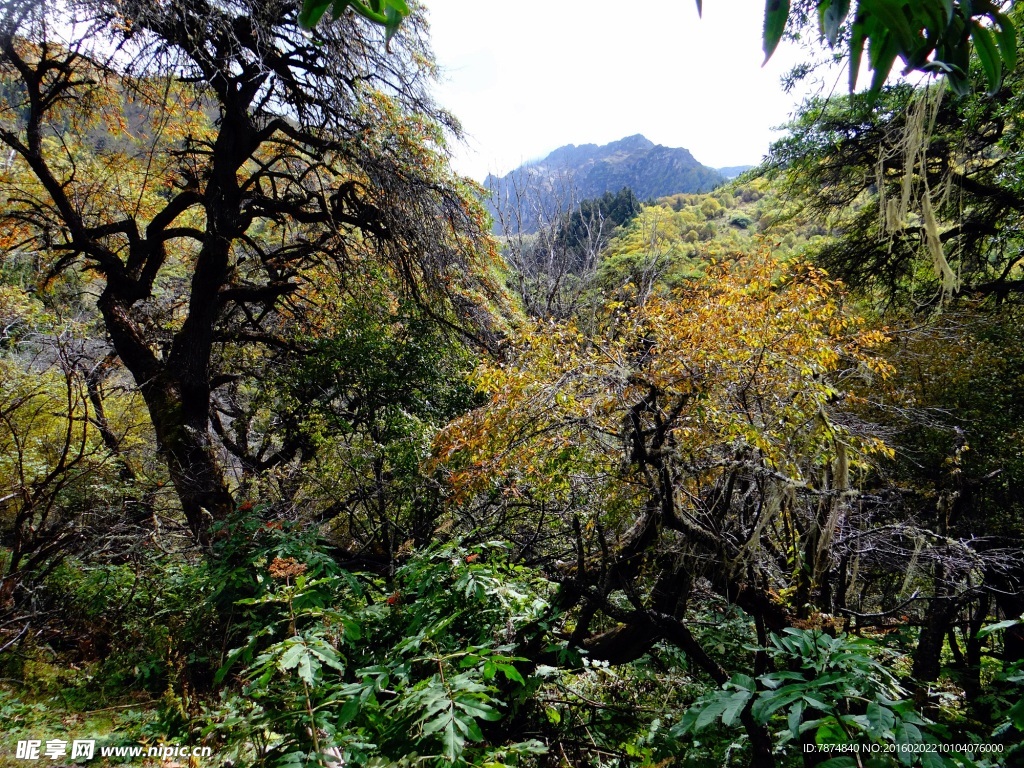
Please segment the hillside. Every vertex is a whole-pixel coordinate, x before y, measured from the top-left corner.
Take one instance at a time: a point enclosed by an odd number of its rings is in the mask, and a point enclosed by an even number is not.
[[[492,193],[489,203],[498,233],[507,229],[531,233],[560,213],[572,208],[581,200],[596,197],[628,187],[641,199],[650,199],[678,193],[693,193],[710,191],[725,181],[721,173],[698,162],[687,149],[657,145],[638,134],[601,146],[593,144],[562,146],[541,160],[526,163],[503,177],[488,176],[483,185]]]

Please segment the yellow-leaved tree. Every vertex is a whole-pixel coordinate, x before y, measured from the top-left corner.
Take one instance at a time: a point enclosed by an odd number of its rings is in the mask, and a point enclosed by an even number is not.
[[[689,289],[630,308],[611,306],[601,329],[586,336],[572,323],[540,323],[523,332],[505,361],[481,365],[475,379],[489,402],[448,427],[437,440],[438,465],[446,469],[455,497],[466,509],[491,509],[478,517],[510,534],[528,559],[547,562],[563,584],[556,606],[566,613],[565,630],[595,657],[619,662],[638,657],[659,640],[674,642],[720,683],[729,676],[696,642],[685,622],[687,604],[699,589],[709,589],[738,604],[753,617],[762,636],[812,612],[837,612],[847,587],[842,574],[843,542],[857,526],[857,472],[888,447],[847,409],[847,402],[865,378],[887,376],[890,368],[874,352],[886,337],[844,309],[842,288],[812,267],[779,263],[763,255],[711,268],[706,278]],[[770,750],[771,740],[757,723],[746,723],[756,750]]]

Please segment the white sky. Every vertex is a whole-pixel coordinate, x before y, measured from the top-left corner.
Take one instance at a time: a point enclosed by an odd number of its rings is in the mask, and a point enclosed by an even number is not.
[[[527,160],[539,158],[563,144],[607,143],[639,132],[656,143],[689,149],[698,161],[713,167],[759,163],[777,133],[771,129],[787,121],[800,97],[783,93],[779,77],[801,58],[800,51],[784,42],[764,69],[761,42],[764,0],[704,0],[703,18],[698,17],[694,0],[666,0],[639,3],[604,0],[424,0],[429,14],[434,48],[446,78],[436,93],[438,100],[461,120],[468,137],[467,146],[455,146],[455,169],[480,181],[489,172],[503,174]]]

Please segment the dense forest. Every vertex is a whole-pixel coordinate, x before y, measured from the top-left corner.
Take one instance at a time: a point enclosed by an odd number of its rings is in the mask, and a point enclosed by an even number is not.
[[[1024,766],[1024,134],[1024,64],[1017,55],[1018,7],[922,2],[895,19],[882,14],[888,2],[796,4],[792,15],[857,53],[867,39],[873,68],[930,69],[941,53],[949,76],[808,102],[761,167],[714,191],[641,200],[629,189],[611,190],[528,230],[493,236],[482,188],[451,172],[448,150],[461,128],[431,97],[434,68],[423,9],[397,0],[330,4],[278,2],[95,0],[65,7],[25,1],[3,5],[0,47],[0,765],[331,766],[828,766]],[[933,4],[959,44],[903,30]],[[783,34],[791,4],[768,3],[767,53]]]

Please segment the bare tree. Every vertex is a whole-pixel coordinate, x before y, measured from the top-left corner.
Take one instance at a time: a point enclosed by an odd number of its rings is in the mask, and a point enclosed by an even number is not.
[[[608,217],[603,208],[611,196],[606,194],[605,199],[581,200],[571,172],[567,169],[555,174],[536,175],[528,167],[510,176],[510,186],[493,188],[491,204],[499,229],[503,234],[503,253],[513,272],[511,282],[530,316],[564,319],[580,315],[588,295],[594,288],[601,254],[619,223]],[[618,194],[626,195],[639,211],[639,203],[627,189]]]

